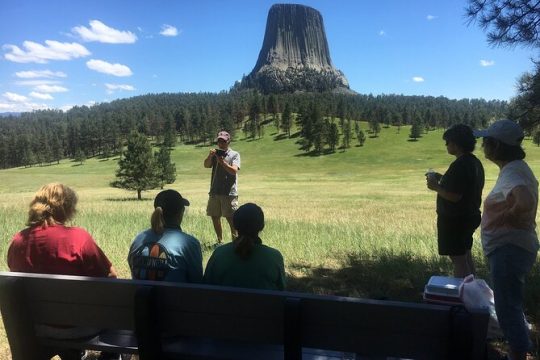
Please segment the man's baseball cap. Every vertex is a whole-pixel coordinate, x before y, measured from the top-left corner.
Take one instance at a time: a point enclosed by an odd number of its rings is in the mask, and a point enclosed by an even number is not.
[[[524,138],[524,134],[523,130],[520,125],[513,121],[506,119],[496,121],[490,125],[487,129],[481,130],[476,130],[473,132],[474,136],[479,137],[490,137],[498,140],[508,145],[515,146],[519,146]]]
[[[230,135],[229,133],[225,131],[222,131],[218,133],[216,140],[221,139],[225,140],[227,142],[231,141],[230,140]]]
[[[164,215],[171,214],[178,214],[182,208],[190,205],[190,202],[186,199],[182,197],[180,193],[172,189],[168,189],[158,193],[154,201],[154,208],[159,207],[163,208]]]

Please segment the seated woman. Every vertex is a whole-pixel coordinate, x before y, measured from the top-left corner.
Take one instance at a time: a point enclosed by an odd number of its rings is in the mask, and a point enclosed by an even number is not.
[[[281,290],[285,289],[285,279],[284,262],[281,253],[277,250],[262,244],[262,240],[257,236],[264,227],[264,214],[260,207],[252,203],[248,203],[238,207],[233,216],[233,223],[238,232],[238,237],[232,242],[216,248],[208,262],[204,276],[205,283],[219,285],[258,289]]]
[[[151,228],[144,231],[136,236],[131,246],[128,257],[128,261],[133,279],[152,280],[160,280],[178,282],[198,283],[202,282],[202,254],[200,244],[198,240],[182,231],[181,224],[186,206],[189,206],[189,201],[181,196],[177,191],[170,189],[159,192],[154,201],[154,211],[151,217]]]
[[[81,228],[66,225],[76,213],[77,195],[71,188],[59,183],[52,183],[44,186],[37,192],[31,202],[28,215],[27,228],[14,235],[8,250],[8,266],[11,271],[34,273],[102,277],[117,277],[116,272],[109,260],[88,232]],[[101,330],[92,328],[70,328],[41,325],[36,327],[36,332],[41,335],[56,338],[78,338],[96,335]],[[61,360],[80,359],[81,355],[78,350],[58,350],[46,347],[43,351],[43,358],[50,358],[55,355],[60,355]],[[110,354],[101,353],[103,358]]]
[[[66,225],[76,213],[77,195],[71,188],[59,183],[52,183],[43,186],[35,195],[30,204],[27,223],[29,227],[14,235],[8,250],[8,266],[11,271],[52,274],[103,277],[116,277],[116,272],[111,263],[89,233],[84,229],[77,227],[71,227]]]

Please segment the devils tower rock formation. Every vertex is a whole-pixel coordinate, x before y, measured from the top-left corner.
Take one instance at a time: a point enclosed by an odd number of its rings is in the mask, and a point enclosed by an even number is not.
[[[313,8],[301,5],[291,4],[274,4],[269,11],[263,45],[256,64],[249,76],[243,78],[241,83],[235,86],[240,89],[255,88],[265,93],[276,93],[302,91],[334,91],[351,92],[344,74],[333,66],[331,59],[321,14]]]

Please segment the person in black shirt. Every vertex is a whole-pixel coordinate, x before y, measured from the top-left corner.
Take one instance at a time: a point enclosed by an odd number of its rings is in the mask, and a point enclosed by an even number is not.
[[[476,140],[470,127],[463,124],[451,126],[443,135],[448,153],[456,157],[444,175],[433,173],[427,173],[427,188],[437,192],[437,213],[438,249],[440,255],[448,255],[453,263],[455,277],[464,277],[475,272],[473,260],[471,255],[472,235],[479,225],[481,218],[480,209],[482,192],[484,185],[484,170],[482,164],[472,153],[475,147]]]

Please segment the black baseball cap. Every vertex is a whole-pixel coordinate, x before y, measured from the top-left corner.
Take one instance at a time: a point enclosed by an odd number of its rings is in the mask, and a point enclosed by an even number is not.
[[[175,190],[171,189],[166,189],[157,194],[154,201],[154,208],[161,207],[163,210],[164,214],[178,214],[185,206],[189,206],[191,204],[187,199],[183,198],[181,194]]]

